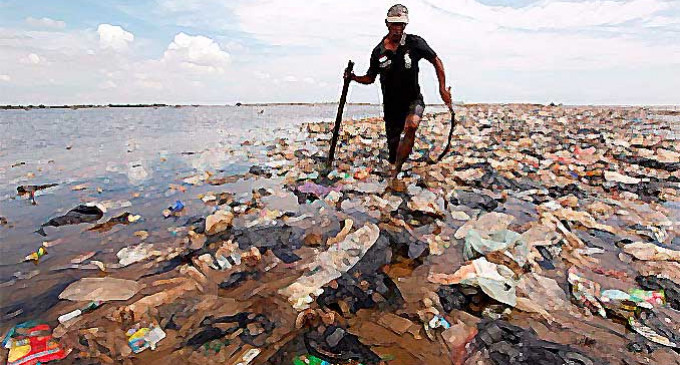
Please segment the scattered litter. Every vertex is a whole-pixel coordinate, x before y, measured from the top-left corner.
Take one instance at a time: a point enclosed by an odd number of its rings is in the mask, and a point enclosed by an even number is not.
[[[110,230],[115,226],[120,224],[123,225],[127,225],[134,222],[138,221],[141,217],[140,215],[135,215],[128,212],[125,212],[121,214],[114,217],[103,223],[97,224],[88,230],[92,230],[90,231],[106,232]]]
[[[134,353],[139,353],[149,348],[154,351],[158,343],[166,337],[166,333],[161,328],[154,326],[149,326],[151,327],[132,328],[127,331],[128,340],[128,344]]]
[[[96,301],[103,302],[107,301],[126,300],[135,295],[143,286],[136,281],[106,277],[104,278],[83,278],[69,285],[64,291],[59,294],[59,298],[74,301]]]
[[[634,317],[629,317],[629,323],[633,330],[646,338],[652,342],[660,344],[664,346],[676,348],[678,345],[667,338],[660,335],[650,328],[637,321]]]
[[[205,226],[205,233],[208,235],[214,235],[223,231],[230,227],[232,223],[234,218],[234,214],[229,211],[219,210],[214,213],[206,217]]]
[[[232,363],[355,364],[406,363],[573,364],[670,362],[679,343],[680,267],[677,224],[680,170],[676,143],[665,136],[669,125],[656,122],[653,108],[499,105],[457,105],[450,153],[438,164],[425,164],[447,138],[449,114],[423,116],[411,156],[399,178],[389,181],[383,124],[372,118],[343,121],[333,166],[323,164],[333,126],[328,123],[303,123],[301,130],[277,129],[273,139],[253,139],[235,150],[216,145],[180,156],[199,171],[158,183],[159,188],[141,184],[123,192],[105,182],[86,181],[62,191],[88,203],[99,193],[108,200],[80,205],[46,222],[37,232],[46,236],[45,228],[90,222],[89,231],[67,230],[26,257],[36,264],[49,248],[61,244],[50,256],[51,267],[11,270],[0,287],[13,294],[1,307],[2,321],[46,318],[61,324],[44,332],[71,349],[69,363],[128,363],[148,348],[163,350],[139,355],[147,361],[165,360],[180,363]],[[25,339],[9,334],[5,343],[13,360],[26,359]],[[28,213],[19,212],[2,232],[19,235]],[[28,197],[51,186],[25,185],[16,191]],[[147,178],[140,160],[129,177]],[[162,166],[171,170],[174,158],[162,150]],[[67,353],[53,338],[50,347],[62,359]],[[165,220],[156,215],[169,200],[175,202],[162,212]],[[178,176],[161,171],[153,177]],[[252,136],[262,132],[253,124]],[[107,210],[114,212],[100,223]],[[39,209],[25,204],[22,209]]]
[[[583,306],[605,318],[607,317],[605,310],[597,298],[600,294],[600,285],[597,283],[582,277],[575,267],[572,267],[568,273],[568,280],[571,285],[572,294],[578,303]]]
[[[52,336],[52,331],[49,325],[33,321],[29,321],[17,325],[11,328],[2,342],[2,348],[9,349],[7,361],[7,365],[29,365],[64,359],[68,355],[69,351],[65,350]]]
[[[71,312],[62,315],[58,317],[59,323],[63,324],[85,313],[92,311],[100,306],[104,301],[92,301],[86,306],[80,309],[77,309]]]
[[[152,257],[156,255],[152,250],[153,246],[152,244],[141,244],[134,246],[126,247],[118,251],[116,255],[119,260],[119,264],[124,267],[129,265],[146,259]]]
[[[58,185],[59,184],[51,183],[52,184],[36,185],[22,185],[17,188],[17,195],[24,196],[28,195],[34,205],[37,204],[35,198],[36,193]]]
[[[176,216],[181,212],[182,212],[185,206],[184,205],[181,201],[177,200],[174,204],[166,209],[162,211],[164,218],[168,218],[171,216]]]
[[[303,184],[297,187],[297,190],[302,193],[311,194],[321,198],[330,193],[334,191],[338,192],[342,189],[339,187],[330,187],[316,184],[312,182],[308,181]]]
[[[48,253],[44,245],[40,247],[36,250],[37,251],[31,253],[24,258],[24,261],[33,261],[36,265],[38,264],[41,257],[48,254]]]

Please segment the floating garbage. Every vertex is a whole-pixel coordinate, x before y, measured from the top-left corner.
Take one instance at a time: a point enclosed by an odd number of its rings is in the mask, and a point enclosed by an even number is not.
[[[631,300],[637,303],[647,303],[651,305],[660,306],[665,304],[665,296],[664,291],[652,291],[637,289],[630,289],[629,293]]]
[[[36,265],[38,264],[41,257],[48,254],[48,253],[44,245],[40,247],[36,250],[37,251],[31,253],[24,258],[24,261],[33,261]]]
[[[507,267],[503,265],[499,265],[489,262],[486,258],[482,257],[475,260],[471,263],[462,267],[452,275],[438,274],[431,274],[428,278],[429,281],[445,285],[458,284],[462,284],[480,287],[488,296],[501,302],[512,306],[516,306],[516,282],[514,278],[514,273]]]
[[[63,324],[74,318],[75,318],[85,313],[92,311],[100,306],[104,301],[92,301],[86,306],[80,309],[77,309],[71,312],[62,315],[58,317],[58,321]]]
[[[341,191],[341,188],[336,186],[330,187],[321,185],[308,181],[303,184],[297,187],[297,190],[302,193],[312,194],[316,196],[321,198],[328,194],[332,192],[337,192]]]
[[[575,267],[572,267],[568,273],[568,280],[571,285],[572,294],[578,303],[583,306],[605,318],[607,317],[605,310],[597,298],[600,293],[600,284],[584,278],[580,275]]]
[[[660,344],[664,346],[676,348],[678,345],[667,338],[657,333],[653,330],[640,322],[633,317],[629,317],[629,324],[633,330],[649,340],[655,343]]]
[[[132,214],[128,212],[125,212],[115,217],[114,217],[103,223],[97,224],[88,230],[102,232],[108,231],[115,226],[120,224],[123,225],[127,225],[136,222],[142,217],[139,215]]]
[[[63,359],[68,355],[69,351],[65,350],[52,336],[52,330],[49,325],[33,321],[29,321],[17,325],[11,328],[2,341],[2,348],[9,349],[7,361],[7,365],[30,365]]]
[[[132,264],[138,262],[145,260],[151,257],[156,256],[157,253],[153,251],[153,244],[148,244],[143,243],[135,246],[125,247],[118,251],[116,255],[119,260],[119,264],[124,267]]]
[[[206,217],[205,224],[205,231],[206,235],[214,235],[219,233],[225,230],[230,227],[234,218],[234,214],[229,211],[219,210]]]
[[[168,218],[171,216],[177,216],[184,208],[185,207],[183,203],[179,200],[177,200],[174,204],[166,209],[162,211],[164,218]]]
[[[128,344],[134,353],[139,353],[149,348],[152,350],[156,349],[158,343],[166,337],[166,333],[161,328],[154,326],[142,327],[141,328],[133,327],[127,331],[128,340]]]
[[[102,278],[95,278],[87,277],[79,280],[71,284],[59,294],[59,298],[74,301],[95,301],[99,302],[123,300],[127,300],[136,294],[143,286],[135,281],[108,277]]]
[[[299,355],[301,356],[296,356],[293,360],[293,365],[332,365],[332,364],[324,360],[318,358],[312,355]]]
[[[28,195],[31,200],[32,204],[37,204],[35,197],[36,192],[50,188],[59,185],[55,183],[49,183],[51,184],[35,185],[22,185],[17,188],[17,195],[24,196]]]

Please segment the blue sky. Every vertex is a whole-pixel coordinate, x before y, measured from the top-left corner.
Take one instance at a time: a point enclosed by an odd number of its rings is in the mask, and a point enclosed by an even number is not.
[[[240,102],[337,101],[343,68],[349,58],[354,60],[359,74],[366,69],[370,51],[385,33],[384,16],[392,1],[229,0],[69,1],[0,0],[0,104],[127,103],[155,102],[217,104]],[[680,1],[666,0],[446,0],[402,1],[410,8],[411,22],[405,31],[423,36],[443,60],[455,99],[470,102],[561,102],[571,104],[680,104]],[[351,85],[350,102],[380,102],[379,85]],[[422,62],[421,82],[427,102],[439,102],[433,67]]]

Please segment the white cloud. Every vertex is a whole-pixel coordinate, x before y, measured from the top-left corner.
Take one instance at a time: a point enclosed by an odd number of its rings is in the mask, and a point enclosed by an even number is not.
[[[304,0],[157,0],[155,10],[132,13],[161,30],[168,24],[187,26],[198,34],[171,33],[171,42],[129,32],[118,25],[101,24],[99,28],[68,29],[31,25],[28,18],[21,29],[0,28],[0,63],[2,75],[11,76],[11,85],[0,75],[0,93],[19,103],[71,103],[150,102],[223,104],[228,101],[332,101],[338,98],[347,59],[355,60],[358,75],[366,70],[370,52],[385,33],[384,15],[395,0],[308,1]],[[445,63],[448,82],[454,86],[455,98],[470,101],[559,101],[575,103],[620,102],[678,102],[679,92],[680,43],[676,42],[680,26],[680,1],[650,0],[537,0],[524,7],[488,6],[480,0],[399,0],[410,8],[411,21],[406,32],[423,36]],[[420,81],[427,103],[440,101],[432,65],[422,60]],[[352,84],[349,101],[380,102],[380,85],[367,86]],[[60,83],[59,89],[46,87],[51,76]],[[15,84],[20,87],[11,93],[5,92]],[[655,80],[648,88],[644,82]],[[124,52],[134,47],[136,52]]]
[[[615,25],[637,20],[646,21],[660,11],[668,8],[668,2],[657,0],[606,1],[592,0],[577,2],[545,0],[530,6],[519,8],[485,5],[475,0],[452,0],[447,2],[403,1],[410,9],[411,21],[406,32],[422,35],[448,65],[478,68],[482,65],[492,70],[505,69],[580,69],[638,65],[667,64],[678,61],[677,45],[669,47],[659,42],[649,43],[635,35],[628,35]],[[384,13],[393,1],[366,2],[361,0],[345,0],[342,5],[321,1],[309,4],[304,0],[277,2],[273,0],[243,2],[235,11],[243,31],[263,42],[280,46],[310,46],[310,52],[328,57],[326,63],[305,62],[306,67],[326,74],[325,81],[337,69],[342,69],[337,50],[341,46],[346,57],[357,61],[357,70],[365,70],[370,51],[384,33]],[[582,31],[593,27],[599,27],[597,31]],[[626,23],[626,31],[631,32],[632,27]],[[658,57],[676,54],[672,57]]]
[[[423,36],[444,61],[449,82],[460,87],[461,97],[487,95],[486,100],[510,100],[538,94],[563,96],[560,89],[579,90],[574,85],[586,83],[574,75],[587,71],[590,78],[598,80],[598,74],[614,69],[651,70],[655,68],[672,68],[680,63],[680,44],[674,41],[671,33],[662,34],[658,28],[645,32],[643,24],[672,24],[680,19],[680,7],[669,16],[671,2],[659,0],[605,0],[565,1],[545,0],[523,7],[488,6],[473,0],[451,0],[445,1],[401,0],[410,10],[411,22],[405,31]],[[339,75],[349,57],[357,63],[355,70],[360,74],[366,70],[370,51],[385,33],[384,18],[386,9],[394,3],[390,0],[380,1],[347,0],[342,2],[293,0],[282,2],[271,0],[240,2],[234,10],[241,30],[263,43],[282,49],[291,49],[290,54],[270,60],[258,60],[259,69],[266,69],[273,74],[283,74],[304,64],[305,73],[313,76],[319,87],[328,87],[329,92],[301,91],[313,98],[333,96],[339,83]],[[541,85],[521,85],[522,93],[500,91],[506,75],[518,72],[528,75],[535,73],[552,73],[555,79],[563,80],[564,86],[551,83],[549,78]],[[436,78],[431,66],[423,61],[421,81],[427,101],[438,101]],[[375,87],[353,86],[353,97],[367,101],[378,101]],[[614,86],[609,77],[607,93],[617,95],[632,94]],[[582,98],[575,91],[571,100]],[[669,100],[668,96],[658,95],[660,99]],[[618,71],[624,80],[626,71]],[[666,16],[652,22],[659,15]]]
[[[3,81],[8,82],[12,79],[11,78],[9,75],[4,74],[0,74],[0,81]]]
[[[657,16],[648,20],[643,26],[650,27],[659,27],[676,26],[680,26],[680,17]]]
[[[223,44],[223,48],[230,52],[241,52],[247,49],[245,45],[243,43],[235,41],[232,40]]]
[[[106,90],[109,89],[113,89],[117,88],[117,84],[111,80],[106,80],[108,81],[102,82],[99,86],[99,88],[102,89]]]
[[[230,60],[230,55],[219,46],[213,39],[203,36],[193,36],[182,33],[178,33],[168,47],[163,56],[162,61],[168,64],[176,64],[185,69],[196,72],[215,73],[223,73],[228,65]]]
[[[134,41],[134,35],[131,33],[125,30],[120,26],[108,24],[100,24],[97,29],[97,33],[99,34],[99,44],[101,49],[111,49],[115,51],[122,51],[127,50],[128,44]]]
[[[134,84],[137,86],[144,88],[144,89],[161,90],[164,88],[163,83],[159,82],[160,81],[144,80],[139,80]]]
[[[29,62],[36,64],[40,63],[41,59],[38,55],[34,53],[30,53],[27,58],[28,58]]]
[[[158,0],[158,5],[165,10],[172,12],[185,12],[189,10],[199,10],[203,8],[204,2],[197,0]]]
[[[533,30],[542,29],[563,29],[620,24],[639,19],[647,19],[657,12],[666,9],[670,6],[668,2],[661,0],[630,0],[626,1],[600,0],[588,0],[579,2],[559,0],[545,0],[533,5],[519,8],[496,6],[487,6],[474,0],[452,0],[442,3],[425,0],[428,4],[454,14],[502,27]]]
[[[28,17],[24,20],[27,24],[33,27],[49,28],[58,29],[62,29],[66,27],[66,23],[64,21],[56,20],[49,18],[45,17],[39,18]]]
[[[24,64],[28,64],[35,65],[40,64],[42,60],[40,56],[34,53],[30,53],[20,60]]]
[[[232,23],[233,19],[231,16],[233,12],[233,8],[239,4],[242,0],[235,1],[233,0],[155,0],[152,15],[154,17],[166,18],[170,20],[172,25],[177,26],[189,27],[197,29],[213,29],[226,30],[233,29]]]
[[[380,18],[373,19],[375,14],[384,13],[389,6],[387,1],[371,1],[347,0],[340,3],[328,0],[322,1],[290,0],[284,2],[273,0],[242,2],[233,10],[243,30],[259,40],[275,45],[291,45],[316,46],[339,41],[350,42],[373,37],[367,30],[383,30],[385,25],[380,23]]]
[[[254,76],[260,79],[265,80],[263,79],[268,79],[271,77],[269,73],[267,73],[260,71],[257,70],[253,72]]]

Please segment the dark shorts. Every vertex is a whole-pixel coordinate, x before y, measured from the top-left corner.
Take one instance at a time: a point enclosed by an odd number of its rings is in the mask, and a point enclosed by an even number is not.
[[[384,118],[389,156],[388,161],[393,164],[396,163],[397,151],[401,136],[404,129],[406,117],[412,114],[422,117],[424,112],[424,101],[421,99],[417,99],[407,104],[407,108],[391,108],[389,111],[386,106]]]

